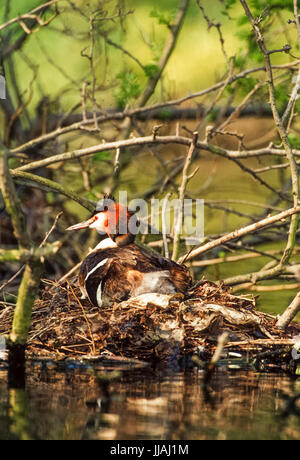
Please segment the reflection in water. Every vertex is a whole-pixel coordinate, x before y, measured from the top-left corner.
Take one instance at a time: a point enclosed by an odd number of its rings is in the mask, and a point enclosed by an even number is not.
[[[242,370],[218,369],[207,387],[203,387],[203,373],[195,369],[182,372],[174,372],[164,373],[150,369],[130,370],[101,369],[93,370],[87,367],[76,367],[59,370],[54,364],[35,362],[27,365],[26,389],[7,387],[7,371],[3,366],[0,370],[0,439],[94,439],[127,440],[149,439],[156,440],[233,439],[300,439],[300,428],[299,405],[293,413],[283,413],[288,406],[286,400],[300,392],[300,379],[295,379],[282,374],[266,374]],[[295,404],[299,404],[299,399],[295,399]]]

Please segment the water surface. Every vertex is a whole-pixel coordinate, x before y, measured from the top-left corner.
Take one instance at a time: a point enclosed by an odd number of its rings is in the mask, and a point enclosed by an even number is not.
[[[203,382],[203,372],[197,368],[180,372],[155,370],[150,368],[134,369],[99,367],[95,369],[74,362],[66,367],[50,363],[32,362],[27,365],[27,376],[25,388],[12,388],[7,385],[7,367],[2,364],[0,372],[0,439],[42,439],[79,440],[84,439],[129,440],[200,440],[255,439],[300,439],[300,402],[291,405],[292,397],[300,393],[300,378],[294,378],[282,373],[261,373],[251,370],[232,369],[220,366],[207,386]]]

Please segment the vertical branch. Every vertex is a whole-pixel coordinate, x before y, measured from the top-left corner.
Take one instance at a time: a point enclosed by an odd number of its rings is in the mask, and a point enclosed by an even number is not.
[[[167,237],[166,218],[165,220],[166,215],[166,211],[168,203],[168,201],[171,195],[171,193],[168,193],[164,199],[163,201],[162,210],[162,232],[164,248],[164,254],[166,258],[169,258],[169,251]]]
[[[143,107],[147,102],[153,93],[167,63],[175,47],[180,30],[183,23],[186,12],[189,4],[189,0],[180,0],[180,1],[177,13],[173,23],[170,27],[170,34],[169,38],[166,43],[165,47],[158,63],[158,69],[151,78],[149,78],[147,86],[137,101],[137,107]]]
[[[40,259],[32,259],[27,260],[18,295],[16,307],[14,314],[12,329],[10,339],[13,345],[20,346],[26,345],[27,335],[30,327],[32,307],[39,287],[40,278],[42,271],[42,264]],[[15,236],[17,238],[20,249],[31,249],[32,245],[25,228],[25,222],[18,197],[9,170],[6,149],[0,153],[0,186],[7,211],[10,214]]]
[[[87,117],[86,100],[87,97],[86,92],[88,83],[86,81],[82,83],[81,100],[82,114],[82,118],[83,122],[85,122],[87,121]]]
[[[285,329],[288,325],[293,319],[300,310],[300,292],[298,292],[296,296],[277,321],[276,326],[281,329]]]
[[[9,170],[7,157],[8,157],[7,151],[4,146],[2,151],[0,151],[0,186],[7,211],[11,217],[14,234],[21,248],[25,249],[30,246],[30,241],[28,236],[25,230],[25,222],[23,214],[21,208],[20,202],[15,189]]]
[[[114,161],[114,174],[116,175],[118,172],[120,164],[120,148],[117,148],[116,151],[116,153]]]
[[[299,196],[297,167],[292,150],[285,127],[281,119],[277,108],[275,94],[273,75],[270,59],[271,52],[267,48],[261,31],[259,25],[261,18],[254,18],[245,0],[240,0],[240,1],[251,24],[256,37],[257,42],[264,56],[266,71],[268,77],[269,93],[270,103],[273,117],[287,157],[290,166],[292,186],[293,203],[296,208]],[[280,268],[287,263],[292,253],[295,243],[297,227],[298,227],[298,215],[292,215],[288,236],[288,240],[278,268]]]
[[[198,137],[198,133],[196,130],[193,134],[193,138],[189,148],[183,169],[182,176],[182,180],[178,190],[179,200],[179,207],[176,218],[174,229],[174,237],[173,246],[172,259],[175,260],[178,258],[179,249],[180,233],[182,222],[183,213],[184,199],[185,192],[188,180],[192,177],[188,175],[188,172],[197,143]]]
[[[31,316],[33,304],[39,289],[40,278],[42,274],[43,266],[40,260],[36,260],[32,261],[28,261],[25,266],[25,269],[19,289],[18,294],[17,302],[14,314],[10,339],[13,344],[21,345],[25,345],[27,341],[27,337],[31,323]]]
[[[300,87],[300,65],[299,65],[295,83],[289,100],[285,111],[282,117],[282,124],[286,124],[287,121],[290,113],[292,112],[295,105],[296,101],[298,98],[298,94]],[[300,51],[300,24],[299,17],[297,0],[293,0],[294,8],[294,14],[298,37],[298,48]]]
[[[96,13],[91,13],[89,17],[89,28],[90,44],[88,54],[85,53],[85,49],[81,51],[81,56],[86,57],[89,61],[90,70],[90,74],[92,79],[91,88],[91,92],[90,96],[91,98],[93,119],[94,123],[94,127],[90,128],[85,127],[89,131],[99,131],[97,112],[96,92],[97,88],[97,80],[95,68],[94,52],[95,42],[95,28],[94,26],[95,16]],[[84,82],[82,86],[81,93],[81,101],[83,121],[86,121],[87,117],[86,105],[87,95],[87,87],[88,83]]]
[[[223,35],[221,29],[221,23],[217,22],[215,23],[209,19],[209,18],[206,14],[204,9],[199,0],[195,0],[198,6],[201,11],[204,18],[207,23],[208,32],[211,28],[215,27],[217,30],[219,37],[221,48],[223,54],[228,67],[229,67],[229,61],[225,48]]]
[[[94,18],[92,14],[89,21],[90,27],[90,42],[91,40],[90,46],[89,57],[90,65],[90,69],[92,77],[92,87],[91,91],[92,105],[93,117],[95,125],[95,129],[98,129],[98,124],[96,110],[96,100],[95,96],[96,88],[96,78],[94,62],[94,46],[95,42],[94,31]]]
[[[118,146],[116,149],[115,157],[113,163],[113,170],[111,174],[109,183],[108,188],[108,194],[114,195],[115,191],[119,185],[120,179],[121,170],[120,167],[120,158],[121,150]]]

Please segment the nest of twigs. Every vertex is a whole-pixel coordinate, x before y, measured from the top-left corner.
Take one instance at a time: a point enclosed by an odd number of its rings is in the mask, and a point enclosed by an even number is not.
[[[275,362],[291,362],[290,351],[295,341],[293,337],[299,333],[300,329],[296,324],[291,326],[284,332],[276,328],[276,318],[256,310],[254,298],[232,295],[227,288],[208,281],[201,281],[184,295],[145,294],[114,305],[109,308],[96,308],[87,300],[80,300],[79,290],[76,283],[67,282],[63,285],[47,284],[40,297],[35,303],[27,350],[28,355],[36,357],[81,357],[87,355],[102,356],[109,355],[133,358],[150,362],[157,361],[165,363],[178,362],[189,363],[196,359],[209,361],[217,346],[218,338],[222,333],[227,332],[227,342],[224,347],[224,352],[235,350],[251,356],[263,356],[264,363],[268,355]],[[9,333],[14,309],[8,306],[0,314],[0,333]]]

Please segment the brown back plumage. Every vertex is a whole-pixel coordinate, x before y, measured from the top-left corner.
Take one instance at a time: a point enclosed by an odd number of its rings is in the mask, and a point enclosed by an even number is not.
[[[120,247],[96,250],[89,254],[80,267],[79,284],[84,287],[92,303],[98,306],[101,293],[101,303],[111,303],[115,301],[122,301],[134,296],[148,292],[155,292],[167,294],[179,292],[183,293],[190,287],[192,280],[187,267],[180,265],[175,262],[148,251],[133,243]]]

